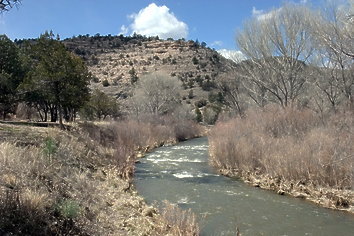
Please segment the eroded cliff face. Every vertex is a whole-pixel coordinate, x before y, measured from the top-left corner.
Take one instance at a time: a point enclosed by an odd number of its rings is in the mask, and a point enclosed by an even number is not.
[[[210,92],[218,93],[216,84],[218,79],[222,77],[235,77],[235,63],[223,57],[214,50],[207,47],[202,43],[192,41],[178,40],[161,40],[153,37],[147,38],[139,36],[134,37],[112,36],[96,36],[90,37],[84,36],[80,36],[69,39],[63,41],[68,49],[84,58],[93,77],[91,85],[94,88],[98,88],[110,95],[114,95],[118,98],[125,98],[130,96],[133,86],[134,78],[140,78],[145,74],[157,71],[162,71],[182,81],[184,90],[181,96],[187,103],[194,104],[195,101],[202,99],[207,99]],[[193,89],[193,96],[187,97],[191,89]]]

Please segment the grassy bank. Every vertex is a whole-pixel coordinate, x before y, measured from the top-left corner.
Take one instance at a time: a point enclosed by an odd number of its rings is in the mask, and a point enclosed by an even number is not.
[[[240,177],[255,186],[274,190],[281,194],[286,193],[301,198],[306,198],[324,206],[354,212],[353,173],[354,155],[354,114],[350,112],[340,112],[323,118],[309,110],[284,109],[272,106],[261,110],[252,110],[248,111],[245,119],[237,118],[218,123],[210,133],[210,162],[227,175]]]
[[[129,180],[132,176],[137,151],[143,152],[167,141],[174,142],[181,138],[189,138],[198,134],[199,129],[192,123],[187,133],[181,134],[177,130],[178,122],[170,120],[163,123],[158,124],[148,123],[141,123],[129,121],[106,124],[97,124],[87,123],[76,126],[69,132],[51,128],[31,127],[24,127],[0,123],[0,235],[6,234],[21,235],[197,235],[199,231],[194,215],[190,212],[170,211],[174,206],[166,204],[166,209],[157,215],[157,210],[146,205],[143,200],[131,187]],[[178,225],[171,222],[170,217],[176,217],[180,219]],[[192,135],[191,131],[197,132]],[[176,214],[171,212],[180,212]]]

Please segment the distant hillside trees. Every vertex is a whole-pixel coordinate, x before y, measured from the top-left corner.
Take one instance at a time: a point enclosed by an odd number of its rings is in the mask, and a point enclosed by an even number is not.
[[[134,67],[130,70],[129,69],[130,81],[133,86],[139,79],[139,78]]]
[[[19,52],[19,50],[16,46],[8,37],[4,35],[0,35],[0,112],[2,115],[3,119],[5,119],[8,113],[13,113],[15,109],[15,105],[19,98],[17,92],[17,88],[22,81],[23,76],[24,72],[22,68]]]
[[[64,45],[57,39],[55,39],[54,34],[46,32],[45,34],[41,35],[37,42],[28,46],[27,50],[30,60],[30,69],[21,87],[24,94],[24,100],[29,104],[37,108],[40,115],[43,121],[47,121],[49,113],[52,123],[58,120],[61,125],[64,117],[66,121],[71,121],[75,119],[75,115],[78,110],[89,98],[89,86],[90,77],[87,68],[82,60],[77,56],[67,51]]]

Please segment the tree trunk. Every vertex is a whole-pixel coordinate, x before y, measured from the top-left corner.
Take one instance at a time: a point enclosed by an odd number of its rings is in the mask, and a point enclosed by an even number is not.
[[[59,118],[59,123],[60,129],[64,130],[65,128],[63,124],[63,118],[62,109],[60,105],[58,106]]]

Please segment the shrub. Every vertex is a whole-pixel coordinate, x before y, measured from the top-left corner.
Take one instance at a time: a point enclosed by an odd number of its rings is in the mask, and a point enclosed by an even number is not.
[[[44,146],[43,150],[44,154],[48,156],[49,157],[53,155],[57,152],[57,145],[54,139],[50,137],[47,137],[44,141]]]
[[[193,79],[189,79],[187,84],[189,88],[193,88],[194,86],[194,80]]]
[[[212,92],[211,91],[208,95],[208,99],[210,103],[217,103],[221,104],[224,103],[224,98],[222,93],[220,92],[219,92],[216,94]]]
[[[93,81],[91,82],[98,83],[99,83],[99,78],[98,78],[94,76],[93,76],[91,80]]]
[[[200,234],[199,226],[197,222],[197,219],[195,215],[190,209],[188,210],[183,210],[172,204],[166,201],[165,200],[163,207],[161,211],[162,218],[166,221],[166,225],[171,226],[169,230],[172,235],[177,235],[196,236]]]
[[[190,91],[189,89],[188,97],[189,99],[193,99],[194,97],[193,89],[191,89]]]
[[[138,83],[136,82],[140,79],[139,78],[136,71],[134,67],[130,70],[129,69],[130,81],[132,85],[136,83]]]
[[[92,55],[91,58],[91,64],[94,65],[98,65],[99,63],[99,58],[95,57],[97,56]]]
[[[195,102],[195,106],[199,108],[203,107],[207,105],[207,100],[206,99],[202,99],[200,100],[199,100]]]
[[[206,124],[211,125],[215,124],[218,118],[219,114],[221,110],[219,107],[213,106],[207,106],[204,110],[203,117],[205,118],[203,119]]]
[[[56,206],[56,209],[60,215],[62,217],[65,219],[69,219],[71,220],[76,218],[79,216],[81,209],[77,201],[66,199],[62,201]]]
[[[203,121],[203,117],[201,112],[199,108],[197,107],[195,108],[196,118],[196,122],[201,123]]]
[[[102,85],[105,87],[108,87],[110,84],[107,79],[106,79],[102,81]]]
[[[205,91],[210,91],[211,89],[216,87],[215,82],[212,81],[208,79],[202,83],[202,89]]]
[[[199,60],[194,56],[192,59],[193,64],[196,65],[199,63]]]

